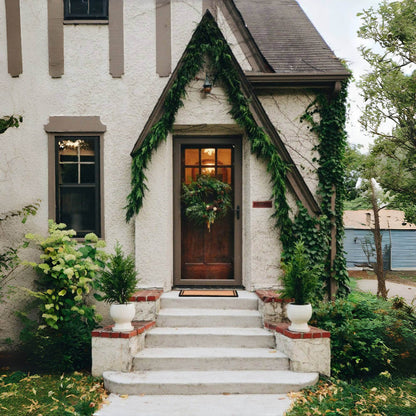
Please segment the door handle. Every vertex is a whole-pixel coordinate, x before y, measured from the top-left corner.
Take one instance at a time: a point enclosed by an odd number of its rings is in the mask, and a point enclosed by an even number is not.
[[[240,207],[238,204],[235,210],[234,210],[236,214],[236,219],[239,220],[240,218]]]

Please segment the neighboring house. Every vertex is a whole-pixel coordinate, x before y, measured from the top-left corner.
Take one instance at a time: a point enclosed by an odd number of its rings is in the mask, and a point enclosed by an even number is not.
[[[388,270],[411,269],[416,269],[416,226],[405,221],[404,216],[404,212],[396,210],[387,210],[383,209],[379,211],[381,232],[382,236],[383,258],[384,267]],[[372,210],[358,210],[356,211],[345,211],[343,220],[345,229],[344,248],[346,253],[347,267],[349,268],[362,267],[368,263],[368,258],[365,253],[366,247],[369,247],[370,258],[370,262],[376,262],[374,240],[373,235],[371,230],[374,229],[374,215]],[[374,250],[372,253],[372,246]]]
[[[40,0],[22,1],[6,0],[0,3],[0,115],[22,115],[24,120],[19,128],[9,130],[0,137],[0,212],[12,210],[39,199],[42,203],[37,215],[28,221],[29,231],[46,234],[48,217],[67,224],[81,236],[93,231],[106,240],[110,251],[118,240],[127,252],[134,253],[142,287],[170,289],[176,286],[243,286],[248,290],[279,287],[281,242],[273,217],[272,186],[266,164],[251,153],[247,133],[230,114],[229,94],[221,81],[212,78],[221,63],[206,60],[186,89],[182,105],[174,116],[173,129],[151,154],[145,171],[147,189],[140,212],[126,222],[126,200],[131,191],[132,154],[149,145],[145,138],[165,112],[165,104],[191,52],[186,50],[196,28],[209,21],[219,28],[219,39],[224,37],[232,52],[229,58],[238,75],[242,93],[250,102],[250,109],[257,124],[263,128],[283,160],[291,167],[287,175],[287,198],[293,213],[297,212],[296,201],[301,201],[311,214],[319,214],[316,136],[300,118],[319,92],[338,94],[341,82],[350,75],[318,33],[295,0],[87,0]],[[218,177],[232,185],[234,212],[210,231],[192,226],[181,216],[180,193],[182,181],[215,171]],[[3,230],[3,243],[22,234],[21,223]],[[17,279],[27,285],[30,271],[25,270]],[[13,308],[7,303],[1,306],[13,320]],[[213,84],[210,93],[202,91],[204,83]]]

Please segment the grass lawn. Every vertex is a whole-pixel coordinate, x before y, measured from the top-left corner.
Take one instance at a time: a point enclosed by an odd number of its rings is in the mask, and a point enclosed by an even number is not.
[[[351,384],[340,380],[320,381],[318,385],[313,388],[304,390],[302,392],[291,394],[295,400],[293,407],[285,416],[312,416],[316,415],[337,416],[353,416],[357,415],[372,416],[416,416],[416,377],[401,379],[391,379],[388,373],[383,376],[365,381],[354,380]]]
[[[33,375],[20,371],[8,371],[0,370],[0,416],[21,416],[26,415],[49,416],[92,415],[99,407],[101,402],[107,397],[101,380],[86,374],[76,372],[71,374],[59,375]]]

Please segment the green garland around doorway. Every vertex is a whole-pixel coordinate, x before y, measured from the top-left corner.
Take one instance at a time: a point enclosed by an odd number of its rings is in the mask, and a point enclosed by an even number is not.
[[[290,255],[296,239],[304,235],[309,242],[308,249],[311,261],[318,262],[329,258],[329,246],[330,224],[328,219],[331,215],[328,189],[334,184],[339,188],[336,205],[338,255],[335,262],[336,276],[342,289],[347,281],[342,246],[342,211],[343,186],[341,168],[345,141],[345,133],[342,126],[345,121],[345,107],[346,85],[344,85],[340,95],[331,102],[323,96],[318,96],[317,100],[307,109],[304,118],[312,123],[312,130],[318,134],[320,141],[318,148],[321,152],[319,175],[324,216],[320,219],[311,218],[303,206],[299,204],[299,212],[294,221],[290,219],[289,213],[290,209],[286,197],[286,184],[285,179],[289,168],[279,155],[270,138],[256,122],[250,110],[249,101],[242,91],[238,73],[233,63],[231,50],[212,17],[207,13],[197,28],[186,50],[175,80],[166,97],[161,118],[153,126],[138,150],[133,154],[131,192],[127,198],[126,215],[127,222],[140,211],[147,188],[145,172],[153,153],[172,130],[177,111],[183,104],[187,86],[195,77],[204,64],[206,58],[212,64],[215,79],[220,82],[227,94],[228,101],[231,106],[230,114],[239,126],[245,131],[251,147],[251,152],[267,164],[267,170],[271,176],[272,196],[274,203],[274,217],[279,230],[284,256]],[[319,113],[322,121],[316,124],[313,120],[313,113]],[[322,279],[328,280],[328,275]]]
[[[249,108],[249,101],[242,92],[238,73],[232,61],[232,53],[227,43],[212,17],[207,13],[195,31],[191,40],[185,51],[183,59],[175,81],[169,91],[165,100],[163,114],[159,121],[153,126],[140,147],[133,155],[132,168],[132,189],[127,199],[126,216],[127,222],[141,210],[145,193],[147,189],[145,171],[151,159],[152,154],[172,129],[177,111],[183,104],[182,100],[186,93],[186,87],[196,76],[207,58],[213,67],[215,79],[219,81],[226,91],[231,108],[230,113],[234,120],[246,133],[251,145],[251,152],[266,162],[268,171],[271,175],[273,189],[272,196],[275,202],[275,213],[276,225],[282,230],[286,230],[280,234],[283,246],[289,245],[292,223],[289,217],[289,208],[286,198],[286,192],[285,179],[288,168],[279,155],[271,140],[262,128],[258,126]]]

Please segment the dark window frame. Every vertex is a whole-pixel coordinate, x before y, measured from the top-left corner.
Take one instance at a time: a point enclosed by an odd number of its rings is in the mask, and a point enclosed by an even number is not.
[[[102,237],[101,204],[101,190],[102,186],[101,167],[101,136],[96,134],[58,134],[54,136],[54,157],[55,179],[55,221],[58,223],[67,221],[62,219],[61,198],[61,190],[70,189],[92,189],[94,193],[94,228],[83,230],[84,231],[77,230],[77,237],[82,238],[89,233],[95,233],[98,237]],[[94,171],[95,181],[91,182],[81,183],[78,179],[78,183],[73,182],[61,183],[59,178],[60,172],[59,142],[63,140],[84,140],[92,141],[94,146]],[[79,159],[76,164],[80,166],[82,163]],[[71,228],[69,223],[68,226]]]
[[[89,0],[64,0],[64,21],[79,20],[87,20],[85,21],[96,20],[98,21],[103,20],[108,20],[109,16],[108,7],[109,0],[102,0],[103,4],[103,12],[94,14],[92,13],[80,14],[80,13],[76,14],[71,11],[71,2],[75,2],[77,1],[86,3],[91,1]]]
[[[48,136],[48,217],[56,222],[56,162],[55,137],[94,136],[98,136],[100,145],[99,148],[100,152],[99,156],[100,160],[100,174],[99,178],[100,190],[100,202],[99,209],[101,222],[99,225],[100,232],[96,234],[101,238],[105,239],[105,230],[104,177],[104,136],[107,129],[105,125],[100,121],[100,116],[50,116],[48,124],[44,125],[44,129]],[[81,236],[79,240],[83,239]]]

